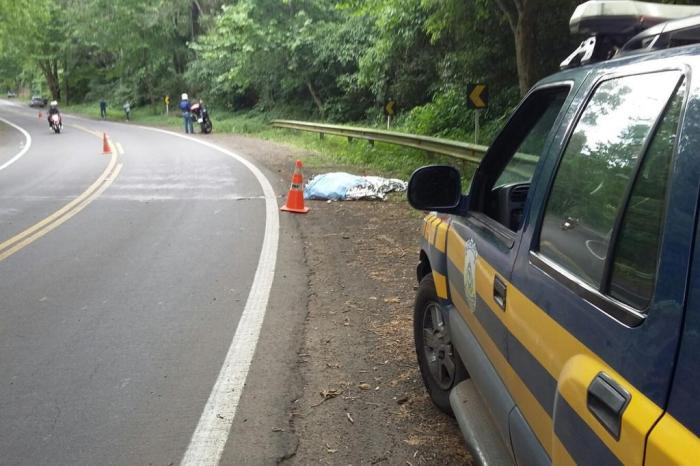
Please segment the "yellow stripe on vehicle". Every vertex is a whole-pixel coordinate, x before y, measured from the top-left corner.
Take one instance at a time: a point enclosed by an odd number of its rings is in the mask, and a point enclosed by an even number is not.
[[[691,466],[696,465],[700,459],[700,440],[697,435],[690,431],[667,412],[656,425],[648,438],[647,451],[645,462],[645,466],[664,466],[668,465]]]
[[[496,272],[481,256],[477,261],[477,293],[509,331],[558,382],[558,390],[578,415],[619,460],[626,464],[641,464],[646,435],[662,413],[662,409],[645,396],[600,358],[512,285],[504,280],[507,285],[506,313],[502,311],[493,300],[492,286]],[[604,372],[631,393],[631,400],[624,413],[620,440],[616,441],[592,415],[585,404],[587,387],[599,372]],[[533,421],[528,416],[528,423]]]
[[[590,354],[578,354],[570,357],[563,368],[558,379],[558,390],[571,407],[596,435],[623,464],[642,464],[644,457],[644,448],[647,434],[655,422],[662,415],[662,410],[594,355]],[[631,399],[623,414],[622,428],[619,441],[614,438],[591,413],[587,406],[587,391],[590,384],[600,372],[604,372],[630,392]]]
[[[442,299],[447,299],[448,297],[447,280],[446,276],[440,273],[433,270],[433,276],[436,292],[438,297]]]
[[[553,465],[562,466],[576,466],[576,462],[575,462],[558,437],[555,434],[553,437],[553,445],[551,459]]]
[[[548,455],[552,454],[552,419],[539,403],[502,354],[481,324],[458,293],[454,292],[451,295],[452,300],[460,314],[464,318],[499,375],[513,398]],[[450,287],[456,287],[454,283],[450,281]]]
[[[447,235],[447,254],[449,260],[460,272],[464,270],[464,265],[465,255],[464,257],[465,242],[460,235],[456,233],[454,229],[449,229]]]
[[[446,222],[442,222],[437,228],[436,234],[435,245],[436,249],[444,254],[446,246],[446,238],[449,224]]]

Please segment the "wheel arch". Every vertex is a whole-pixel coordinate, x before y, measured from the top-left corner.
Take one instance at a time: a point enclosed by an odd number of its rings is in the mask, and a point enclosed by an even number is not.
[[[450,222],[448,217],[435,215],[431,213],[426,216],[423,220],[423,228],[422,233],[421,248],[417,270],[417,277],[419,281],[429,273],[433,276],[438,297],[443,300],[449,301],[449,294],[447,278],[447,256],[446,252],[447,244],[447,234]]]
[[[418,284],[428,274],[432,273],[432,267],[428,255],[425,250],[421,250],[419,256],[419,262],[416,269],[417,278]]]

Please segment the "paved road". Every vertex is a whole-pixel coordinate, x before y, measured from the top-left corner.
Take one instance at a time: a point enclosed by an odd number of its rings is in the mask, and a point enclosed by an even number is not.
[[[265,286],[251,289],[256,274],[274,273],[274,259],[263,272],[259,271],[260,255],[275,258],[278,243],[262,243],[274,237],[277,215],[274,197],[267,200],[259,179],[239,160],[191,140],[131,126],[66,117],[64,133],[52,135],[45,120],[32,111],[0,102],[0,118],[26,130],[32,138],[30,148],[18,159],[28,140],[19,130],[0,121],[0,249],[0,457],[0,464],[170,464],[182,461],[228,353],[252,291],[259,309],[268,306]],[[224,406],[216,405],[212,414],[224,422],[218,428],[227,434],[236,403],[225,394]],[[264,457],[230,441],[224,456],[233,462],[240,457],[254,461]],[[216,460],[222,451],[212,453],[206,441],[212,439],[205,426],[205,444],[192,459]],[[102,155],[101,131],[107,131],[114,144],[113,155]],[[270,376],[253,364],[251,372],[262,372],[248,383],[265,385]],[[239,411],[257,417],[261,411],[247,409],[244,394]],[[255,347],[254,335],[245,335],[241,347]],[[230,368],[235,376],[244,362],[239,355]],[[239,387],[228,379],[230,392]],[[272,302],[285,302],[279,295]]]

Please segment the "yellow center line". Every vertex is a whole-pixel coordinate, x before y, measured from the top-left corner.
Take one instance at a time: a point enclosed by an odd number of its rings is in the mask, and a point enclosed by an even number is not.
[[[0,250],[0,261],[1,261],[53,230],[64,223],[78,213],[103,193],[113,182],[119,174],[123,166],[123,163],[119,163],[109,178],[107,178],[101,186],[94,192],[86,198],[81,201],[78,205],[61,217],[45,226],[45,227],[28,236],[23,236],[20,242],[16,243],[8,249],[4,250]]]
[[[74,123],[71,123],[70,127],[71,126],[72,126],[80,130],[93,135],[97,137],[102,138],[103,134],[99,132]]]
[[[111,142],[112,153],[108,165],[96,181],[83,192],[63,207],[39,222],[0,244],[0,261],[1,261],[40,238],[67,221],[102,194],[115,180],[123,167],[123,163],[117,164],[118,154]],[[100,133],[75,125],[79,129],[101,138]]]

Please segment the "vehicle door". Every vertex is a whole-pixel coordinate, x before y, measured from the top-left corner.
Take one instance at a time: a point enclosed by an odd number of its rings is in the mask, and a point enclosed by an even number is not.
[[[697,395],[700,369],[700,303],[700,218],[696,216],[695,236],[689,280],[681,341],[666,410],[661,419],[657,422],[648,438],[644,466],[662,466],[671,464],[684,465],[696,464],[700,455],[700,400]],[[700,112],[700,102],[696,91],[691,93],[686,118],[689,122],[685,124],[683,138],[687,147],[700,148],[700,121],[696,120]],[[688,183],[685,188],[689,193],[685,202],[692,204],[696,199],[690,195],[696,189],[700,175],[700,162],[694,157],[695,164],[684,167],[683,177]]]
[[[447,238],[448,276],[450,296],[457,310],[457,314],[471,331],[501,379],[497,384],[508,386],[511,375],[507,366],[507,332],[501,321],[507,299],[504,285],[509,278],[516,255],[516,246],[530,181],[541,154],[548,146],[552,129],[558,123],[560,113],[568,102],[572,82],[566,82],[541,87],[532,91],[519,107],[504,130],[492,145],[475,174],[470,190],[468,213],[464,216],[453,216]],[[508,397],[499,397],[496,390],[489,389],[490,383],[471,374],[494,415],[495,421],[505,442],[509,443],[507,418],[513,402],[507,402]],[[461,349],[458,340],[456,346],[461,355],[474,352]]]
[[[684,139],[681,122],[691,74],[676,61],[656,62],[619,68],[614,74],[601,73],[591,84],[587,99],[568,126],[561,155],[545,161],[542,172],[552,174],[533,190],[533,206],[526,220],[516,263],[507,291],[506,321],[510,365],[524,385],[516,414],[528,424],[524,428],[512,417],[511,430],[524,439],[531,431],[555,464],[643,464],[646,436],[663,412],[670,385],[679,339],[698,185],[692,161],[697,155]]]

